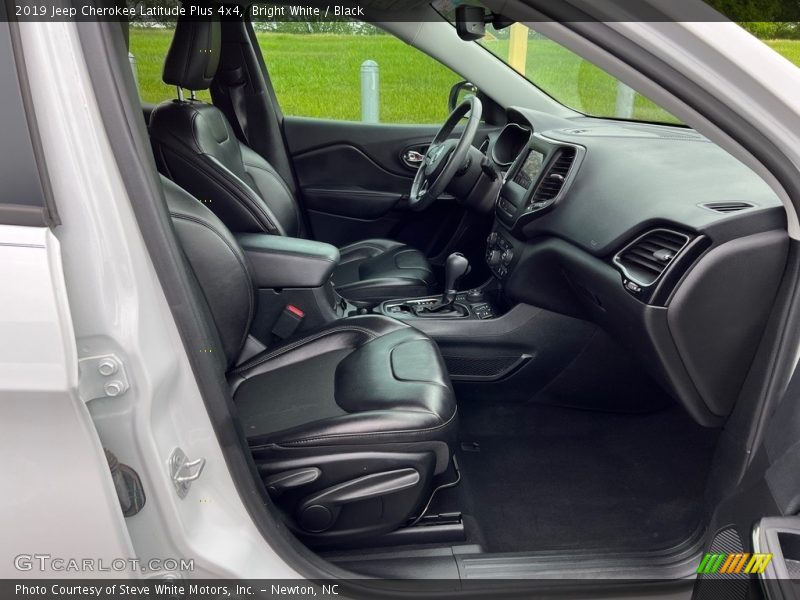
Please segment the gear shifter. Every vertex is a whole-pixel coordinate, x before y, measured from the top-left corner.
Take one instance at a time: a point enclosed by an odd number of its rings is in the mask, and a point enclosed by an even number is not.
[[[436,304],[426,307],[419,307],[418,314],[425,313],[429,314],[432,313],[443,316],[455,313],[457,315],[461,314],[454,305],[457,293],[457,281],[470,271],[470,265],[468,260],[462,253],[453,253],[448,256],[445,266],[445,282],[444,291],[441,298]]]
[[[445,266],[445,285],[441,303],[443,307],[451,308],[455,300],[457,292],[456,286],[458,281],[470,271],[470,265],[468,260],[462,253],[453,253],[448,256]]]

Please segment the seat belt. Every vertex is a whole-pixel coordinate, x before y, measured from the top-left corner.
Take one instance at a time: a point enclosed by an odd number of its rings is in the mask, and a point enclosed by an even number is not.
[[[238,68],[222,71],[218,74],[221,80],[221,86],[226,90],[234,116],[235,125],[238,129],[243,142],[251,147],[248,134],[247,117],[247,95],[245,92],[247,82],[244,76],[244,71],[242,67],[236,67]]]

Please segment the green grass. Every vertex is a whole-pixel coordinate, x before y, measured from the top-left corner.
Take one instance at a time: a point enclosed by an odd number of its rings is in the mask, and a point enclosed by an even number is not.
[[[800,67],[800,40],[764,40],[765,43],[786,58],[796,65]]]
[[[363,36],[316,34],[258,33],[258,39],[284,114],[350,120],[360,120],[360,92],[359,67],[365,59],[375,60],[380,66],[380,117],[383,122],[406,123],[440,123],[446,118],[449,89],[460,77],[434,60],[397,39],[387,35]],[[616,80],[588,62],[546,39],[530,39],[528,46],[526,76],[547,92],[568,106],[589,114],[611,117],[614,113],[617,89]],[[161,82],[161,68],[172,34],[172,30],[132,28],[131,33],[131,50],[136,58],[142,101],[154,103],[176,96],[175,90]],[[634,119],[671,122],[677,120],[638,93],[634,105]],[[800,65],[800,41],[770,40],[767,44],[796,64]],[[484,41],[487,48],[503,58],[508,54],[508,40]],[[199,93],[198,98],[209,99],[208,93]]]

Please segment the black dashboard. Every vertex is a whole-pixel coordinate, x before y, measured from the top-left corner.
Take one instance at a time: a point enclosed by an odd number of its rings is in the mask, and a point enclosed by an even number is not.
[[[730,411],[754,355],[775,298],[788,252],[785,212],[777,195],[750,169],[698,133],[688,128],[587,118],[565,121],[533,111],[511,108],[508,112],[509,124],[491,140],[487,153],[503,180],[495,206],[495,222],[486,247],[486,261],[510,301],[530,304],[595,322],[638,354],[654,376],[703,425],[718,425]]]

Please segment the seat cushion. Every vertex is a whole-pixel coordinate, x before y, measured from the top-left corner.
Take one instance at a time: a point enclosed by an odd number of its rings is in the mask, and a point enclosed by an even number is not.
[[[402,243],[381,239],[369,239],[340,248],[340,263],[333,273],[332,280],[338,292],[350,301],[373,304],[392,299],[427,295],[433,291],[435,280],[429,263],[421,252]]]
[[[440,354],[435,344],[421,332],[392,319],[369,315],[340,321],[305,337],[288,341],[253,358],[229,374],[243,428],[253,450],[340,446],[377,448],[393,444],[443,442],[442,456],[446,465],[448,447],[455,433],[456,409],[454,394]]]

